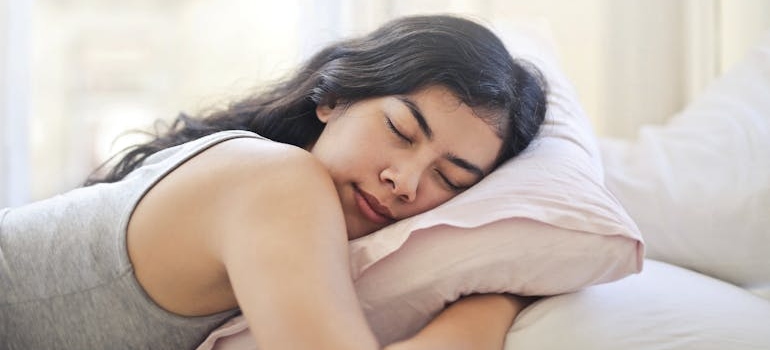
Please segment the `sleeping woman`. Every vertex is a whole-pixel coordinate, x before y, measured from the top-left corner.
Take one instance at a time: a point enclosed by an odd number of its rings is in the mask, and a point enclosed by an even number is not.
[[[126,153],[108,173],[91,177],[85,186],[43,201],[0,211],[0,336],[4,348],[15,349],[192,349],[226,319],[243,312],[260,349],[403,349],[502,348],[505,333],[526,301],[511,295],[474,295],[452,304],[415,337],[393,344],[378,344],[358,304],[348,267],[347,241],[368,234],[399,220],[431,209],[471,187],[505,161],[519,154],[535,137],[544,118],[546,87],[536,68],[512,58],[496,35],[477,23],[451,16],[420,16],[397,19],[362,37],[338,42],[318,52],[291,77],[261,93],[198,118],[181,114],[166,132]]]

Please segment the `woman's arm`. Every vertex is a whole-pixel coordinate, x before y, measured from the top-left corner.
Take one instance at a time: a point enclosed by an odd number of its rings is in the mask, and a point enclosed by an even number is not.
[[[505,337],[516,316],[522,309],[530,304],[535,299],[505,294],[478,294],[464,297],[450,305],[417,334],[412,338],[386,346],[385,350],[424,350],[431,349],[454,350],[499,350],[503,348]]]
[[[253,194],[245,187],[246,194],[238,197],[243,203],[229,203],[232,212],[223,224],[223,232],[227,232],[222,243],[222,259],[236,297],[260,348],[269,349],[309,349],[350,350],[377,349],[378,345],[360,308],[350,275],[345,224],[334,185],[323,167],[311,155],[300,152],[289,157],[284,154],[278,164],[283,170],[262,172],[260,182]]]
[[[128,237],[129,254],[139,281],[154,301],[168,311],[187,316],[199,316],[240,307],[247,319],[260,349],[292,349],[367,350],[379,347],[361,310],[350,276],[345,224],[335,187],[325,169],[309,153],[291,146],[251,139],[234,139],[217,144],[190,159],[169,174],[148,192],[137,207],[130,221]]]

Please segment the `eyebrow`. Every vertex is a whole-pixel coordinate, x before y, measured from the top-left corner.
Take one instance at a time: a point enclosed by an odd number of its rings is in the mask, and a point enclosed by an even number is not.
[[[445,158],[454,164],[474,174],[479,179],[484,177],[484,172],[477,166],[471,163],[466,160],[456,156],[456,155],[450,153],[445,156]]]
[[[398,96],[398,100],[399,100],[407,106],[411,113],[411,114],[416,120],[421,130],[426,137],[430,140],[432,139],[433,132],[423,115],[419,107],[411,100],[407,97],[403,96]]]
[[[406,96],[397,96],[398,100],[402,102],[410,110],[411,114],[417,122],[422,132],[428,140],[432,140],[433,132],[422,113],[418,105]],[[484,172],[481,168],[466,160],[452,153],[448,153],[444,157],[452,163],[470,172],[479,178],[484,178]]]

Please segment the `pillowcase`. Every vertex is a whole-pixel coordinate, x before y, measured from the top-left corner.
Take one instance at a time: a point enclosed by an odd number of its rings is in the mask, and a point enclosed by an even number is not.
[[[649,257],[692,269],[749,289],[770,299],[770,149],[770,31],[744,58],[708,87],[705,92],[666,125],[645,127],[635,140],[605,140],[601,142],[608,186],[623,203],[644,233]]]
[[[533,349],[546,350],[580,349],[603,350],[725,350],[745,350],[770,349],[770,303],[738,287],[695,272],[654,260],[646,260],[643,273],[613,283],[590,287],[576,293],[556,296],[539,300],[521,312],[507,335],[505,350]]]

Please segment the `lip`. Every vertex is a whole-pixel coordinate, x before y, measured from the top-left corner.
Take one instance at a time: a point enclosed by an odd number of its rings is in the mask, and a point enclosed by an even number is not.
[[[354,190],[355,201],[359,209],[366,218],[378,224],[385,224],[394,221],[394,219],[388,208],[380,204],[376,197],[362,190],[356,186],[354,186]]]

